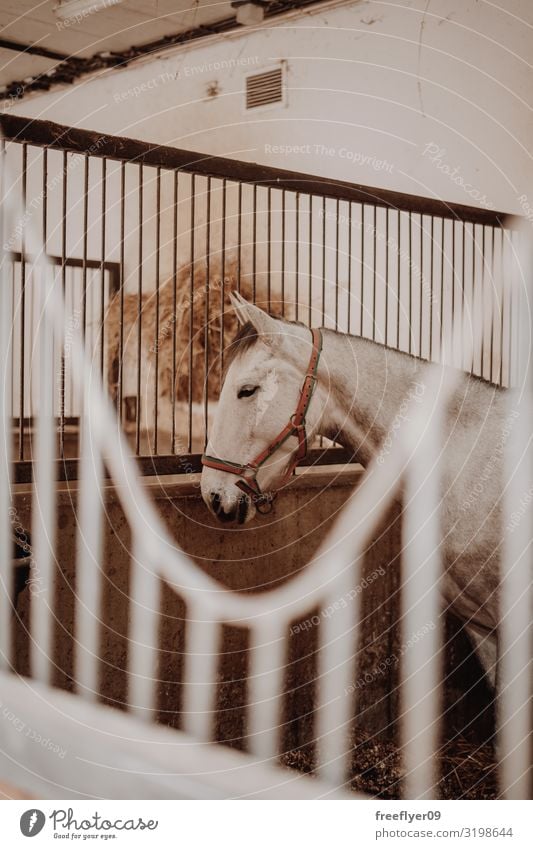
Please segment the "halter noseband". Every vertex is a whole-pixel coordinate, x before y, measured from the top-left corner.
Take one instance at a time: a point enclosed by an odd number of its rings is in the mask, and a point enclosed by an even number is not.
[[[283,445],[288,438],[295,436],[298,440],[298,447],[281,482],[280,487],[284,486],[291,476],[295,468],[307,454],[306,418],[312,396],[316,386],[318,365],[322,348],[322,335],[320,329],[311,329],[312,335],[313,349],[304,380],[300,392],[299,400],[295,411],[284,428],[255,459],[246,464],[240,464],[203,454],[201,461],[203,465],[213,469],[233,474],[242,477],[236,484],[254,503],[261,514],[270,512],[276,493],[263,493],[257,480],[258,469]]]

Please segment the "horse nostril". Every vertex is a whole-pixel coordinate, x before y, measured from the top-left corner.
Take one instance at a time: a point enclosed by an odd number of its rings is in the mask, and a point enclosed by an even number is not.
[[[220,496],[217,492],[213,492],[209,495],[211,495],[211,501],[212,507],[216,515],[217,514],[218,515],[220,508],[221,505]]]

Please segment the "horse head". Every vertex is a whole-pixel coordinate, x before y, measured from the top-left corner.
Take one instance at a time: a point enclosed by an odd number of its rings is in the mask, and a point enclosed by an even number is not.
[[[321,342],[320,331],[311,331],[300,324],[273,317],[255,305],[248,302],[237,293],[230,296],[241,327],[226,354],[226,371],[220,398],[203,462],[201,489],[204,502],[220,521],[247,522],[271,501],[271,493],[283,484],[305,452],[317,430],[323,405],[318,400],[310,402],[317,384],[317,373]]]

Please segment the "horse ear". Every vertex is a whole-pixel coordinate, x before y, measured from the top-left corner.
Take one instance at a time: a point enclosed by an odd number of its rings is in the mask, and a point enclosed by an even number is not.
[[[237,291],[230,293],[230,300],[235,310],[238,319],[241,324],[248,322],[251,323],[256,330],[261,341],[265,344],[271,347],[280,343],[283,331],[279,321],[278,321],[260,308],[244,299]]]

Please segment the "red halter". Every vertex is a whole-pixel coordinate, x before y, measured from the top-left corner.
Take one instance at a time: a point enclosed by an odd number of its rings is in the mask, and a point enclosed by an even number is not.
[[[298,440],[298,447],[281,482],[280,487],[286,484],[299,462],[306,456],[307,450],[306,417],[314,390],[316,386],[318,365],[322,346],[322,335],[319,329],[312,329],[313,349],[305,377],[300,392],[299,400],[295,411],[287,424],[274,440],[254,459],[246,464],[240,464],[203,454],[201,461],[204,466],[243,477],[236,484],[255,504],[260,513],[270,512],[276,493],[263,493],[257,481],[258,470],[290,437],[295,436]],[[260,505],[267,505],[267,509],[261,509]]]

